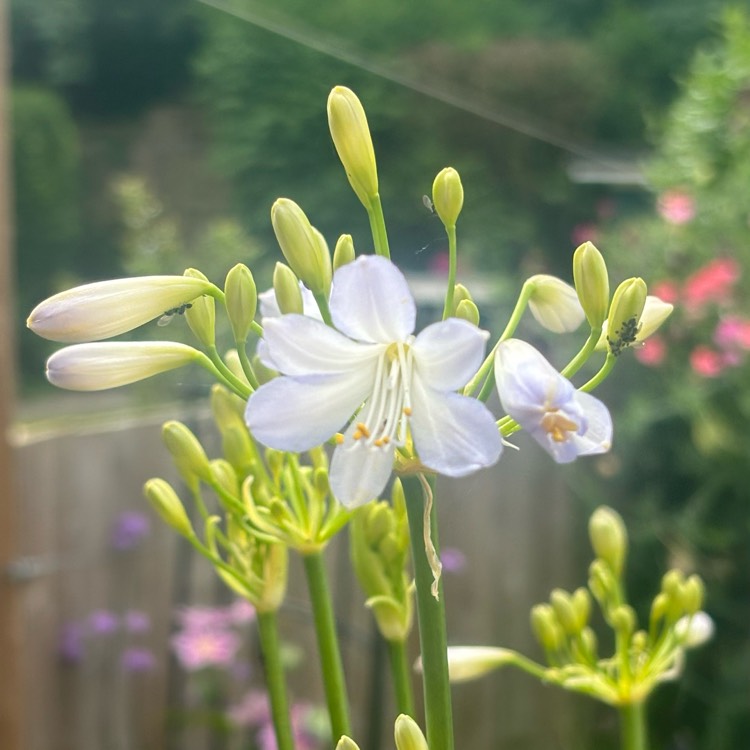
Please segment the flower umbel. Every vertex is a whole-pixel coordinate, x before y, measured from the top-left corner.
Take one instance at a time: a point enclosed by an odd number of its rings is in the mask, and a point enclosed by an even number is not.
[[[493,417],[482,403],[455,393],[476,371],[483,356],[486,334],[464,320],[451,319],[431,325],[414,338],[416,306],[403,275],[390,261],[376,256],[363,256],[336,271],[330,302],[331,317],[338,331],[305,316],[289,315],[264,321],[264,363],[285,375],[261,387],[249,400],[246,417],[250,430],[259,441],[276,449],[301,452],[322,443],[350,423],[344,434],[338,436],[330,472],[330,487],[340,502],[352,508],[378,496],[389,479],[395,450],[409,451],[411,439],[423,466],[449,476],[462,476],[497,462],[503,447]]]
[[[577,456],[602,453],[611,449],[612,421],[606,406],[593,396],[579,391],[565,378],[531,345],[518,339],[508,339],[499,345],[495,359],[495,374],[497,386],[503,408],[523,428],[559,463],[571,463]]]

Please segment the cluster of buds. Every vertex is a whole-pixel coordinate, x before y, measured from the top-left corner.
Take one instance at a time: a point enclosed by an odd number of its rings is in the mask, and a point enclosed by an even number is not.
[[[596,557],[590,566],[588,588],[579,588],[572,593],[559,589],[553,590],[547,603],[536,605],[531,612],[531,627],[545,653],[547,665],[538,664],[509,649],[486,647],[462,647],[448,649],[452,680],[459,681],[474,678],[505,665],[513,665],[537,677],[546,683],[591,696],[607,704],[619,707],[642,704],[658,684],[677,678],[682,671],[686,650],[701,645],[712,636],[713,626],[710,617],[703,610],[704,584],[696,574],[686,578],[679,570],[671,570],[663,577],[661,589],[652,602],[648,629],[639,629],[636,613],[626,600],[623,578],[628,542],[626,529],[620,516],[609,507],[599,507],[589,522],[589,535]],[[596,601],[606,623],[614,632],[614,653],[601,657],[597,637],[591,626],[592,599]]]
[[[390,505],[386,500],[369,503],[355,512],[350,527],[351,553],[354,569],[361,586],[367,595],[366,605],[372,610],[380,632],[387,641],[405,642],[412,627],[414,586],[406,572],[409,558],[409,537],[408,522],[402,485],[398,478],[394,483]]]
[[[394,739],[397,750],[428,750],[427,742],[421,730],[416,722],[409,716],[405,714],[400,714],[395,721],[394,730]],[[349,736],[342,736],[336,746],[336,750],[359,750],[359,746]]]

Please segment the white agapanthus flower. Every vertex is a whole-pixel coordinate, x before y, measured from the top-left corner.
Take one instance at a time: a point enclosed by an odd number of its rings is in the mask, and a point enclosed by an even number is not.
[[[592,395],[579,391],[564,377],[532,345],[517,339],[508,339],[498,346],[495,361],[495,378],[502,405],[505,411],[522,427],[559,463],[571,463],[577,456],[601,453],[610,450],[612,438],[612,420],[606,406]]]
[[[497,462],[503,446],[493,416],[480,401],[456,393],[478,369],[483,357],[487,334],[468,322],[453,318],[431,325],[415,337],[416,305],[403,275],[390,261],[378,256],[362,256],[336,271],[329,306],[335,329],[304,315],[288,315],[264,319],[264,363],[283,374],[250,396],[245,420],[256,439],[269,447],[294,452],[305,451],[338,435],[329,475],[332,492],[345,506],[354,507],[377,497],[385,487],[392,469],[395,450],[408,444],[410,436],[421,463],[429,469],[450,476],[462,476]]]

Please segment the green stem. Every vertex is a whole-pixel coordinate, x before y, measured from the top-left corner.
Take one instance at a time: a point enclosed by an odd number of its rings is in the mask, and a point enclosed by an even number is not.
[[[446,231],[449,242],[449,267],[448,282],[444,307],[443,316],[444,321],[453,314],[453,305],[456,277],[457,253],[456,226],[452,226],[446,226]]]
[[[333,327],[333,324],[326,294],[320,293],[314,293],[314,297],[316,301],[323,320],[328,326]]]
[[[208,348],[208,356],[222,376],[224,380],[228,383],[235,392],[239,393],[243,392],[247,394],[246,399],[254,390],[234,374],[227,366],[221,358],[215,346]]]
[[[375,253],[384,257],[390,259],[390,251],[382,206],[379,194],[377,194],[371,201],[367,211],[374,243]]]
[[[246,346],[246,342],[236,342],[239,359],[244,373],[248,380],[252,388],[257,390],[259,383],[251,363],[247,355]]]
[[[430,750],[453,750],[453,734],[452,711],[447,658],[447,641],[444,598],[441,584],[438,589],[439,599],[432,596],[433,574],[425,548],[423,517],[425,501],[423,487],[418,477],[406,476],[401,478],[405,495],[415,576],[417,606],[422,665],[427,743]],[[431,513],[430,531],[432,542],[438,552],[436,512]]]
[[[604,381],[614,367],[617,358],[612,354],[608,353],[603,365],[597,373],[586,383],[579,388],[580,391],[589,392],[595,389],[600,383]]]
[[[569,378],[573,376],[582,366],[588,359],[593,352],[601,336],[601,325],[597,329],[592,328],[587,340],[582,348],[561,372],[564,377]]]
[[[261,649],[263,654],[264,668],[278,750],[294,750],[294,742],[281,653],[276,611],[269,612],[259,612],[257,616]]]
[[[218,380],[224,384],[237,395],[246,400],[251,395],[252,391],[248,386],[237,379],[232,374],[232,380],[229,380],[210,358],[204,352],[198,352],[196,359],[197,364],[198,364],[209,372]]]
[[[302,556],[304,564],[312,605],[327,704],[333,737],[336,742],[344,734],[351,736],[347,694],[332,604],[322,552],[312,552]]]
[[[620,717],[621,741],[621,750],[647,750],[648,746],[646,732],[644,704],[642,703],[625,704],[619,707]]]
[[[389,653],[389,661],[396,698],[396,707],[399,714],[406,714],[415,718],[414,703],[411,680],[411,671],[407,654],[405,641],[394,641],[387,641]]]

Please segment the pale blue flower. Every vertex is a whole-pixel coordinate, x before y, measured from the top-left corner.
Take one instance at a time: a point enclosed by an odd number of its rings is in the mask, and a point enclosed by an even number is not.
[[[335,329],[304,315],[285,315],[264,320],[263,362],[284,375],[262,386],[249,400],[246,417],[251,432],[261,443],[280,450],[300,452],[319,445],[346,427],[331,462],[330,481],[333,494],[349,508],[365,503],[381,494],[391,473],[395,449],[407,445],[410,434],[422,465],[447,476],[462,476],[497,462],[503,446],[493,417],[481,402],[455,393],[474,375],[482,360],[487,334],[464,320],[453,318],[431,325],[415,337],[416,306],[403,274],[389,261],[379,256],[362,256],[336,271],[329,306]]]
[[[532,345],[517,339],[510,339],[499,344],[495,360],[495,378],[503,409],[543,447],[559,463],[571,463],[577,456],[602,453],[610,450],[612,438],[612,420],[606,406],[593,396],[579,391],[564,377]]]

